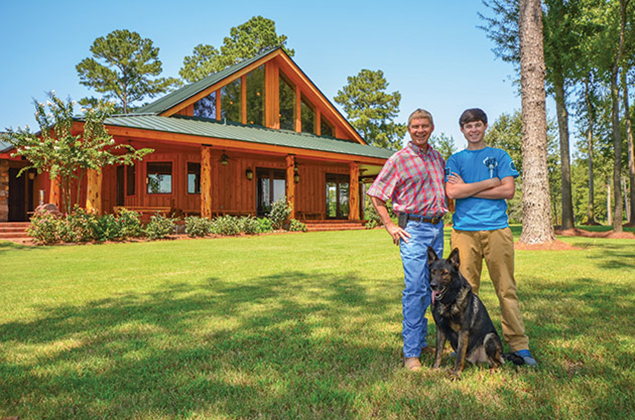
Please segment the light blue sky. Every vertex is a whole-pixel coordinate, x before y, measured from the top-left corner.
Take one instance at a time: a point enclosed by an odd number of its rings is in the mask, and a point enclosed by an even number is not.
[[[490,13],[479,0],[432,0],[380,2],[349,0],[312,2],[290,1],[147,1],[47,1],[24,0],[20,2],[1,1],[0,8],[1,23],[0,28],[0,129],[34,124],[32,98],[45,99],[45,92],[55,90],[58,96],[76,99],[96,94],[79,84],[75,65],[90,55],[89,48],[95,39],[117,29],[128,29],[152,40],[160,50],[159,56],[163,64],[163,76],[177,77],[184,58],[201,42],[219,47],[230,28],[242,24],[253,16],[260,15],[275,21],[277,32],[288,36],[288,46],[295,50],[294,60],[331,101],[345,84],[348,76],[356,75],[361,69],[382,70],[390,84],[388,91],[398,90],[402,97],[398,122],[405,122],[410,112],[418,107],[426,108],[434,115],[437,134],[443,132],[454,137],[458,147],[463,148],[465,144],[456,122],[463,109],[479,106],[485,110],[493,122],[501,113],[510,113],[520,108],[520,99],[512,82],[514,71],[512,66],[494,57],[492,43],[478,26],[483,23],[476,13]]]

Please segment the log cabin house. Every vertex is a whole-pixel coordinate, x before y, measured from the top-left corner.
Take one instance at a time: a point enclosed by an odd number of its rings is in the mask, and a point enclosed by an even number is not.
[[[80,192],[80,203],[100,213],[111,213],[121,206],[150,212],[160,210],[181,215],[200,215],[204,217],[223,215],[265,215],[275,200],[284,196],[293,206],[292,217],[306,222],[336,220],[359,221],[363,216],[363,183],[372,181],[393,151],[370,146],[284,51],[280,48],[275,48],[175,91],[129,114],[111,116],[104,123],[117,143],[127,143],[136,148],[153,148],[154,152],[131,166],[109,166],[84,178]],[[40,202],[51,202],[59,205],[59,188],[44,174],[38,175],[33,172],[19,178],[14,177],[25,162],[11,156],[6,146],[0,153],[0,221],[27,220],[29,212]],[[83,120],[77,119],[73,128],[80,134],[83,129]]]

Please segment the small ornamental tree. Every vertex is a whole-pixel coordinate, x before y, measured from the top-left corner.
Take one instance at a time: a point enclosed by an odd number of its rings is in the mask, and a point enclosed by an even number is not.
[[[107,132],[103,124],[110,111],[107,107],[101,106],[86,111],[82,118],[74,118],[73,113],[74,102],[69,99],[65,102],[57,97],[53,91],[48,94],[49,99],[46,104],[34,101],[36,110],[35,116],[40,129],[40,133],[32,133],[29,127],[8,130],[3,139],[17,148],[13,155],[26,157],[30,165],[22,169],[18,175],[32,168],[39,173],[48,172],[51,179],[60,183],[62,210],[68,214],[72,209],[71,191],[74,180],[80,186],[83,177],[88,169],[100,171],[106,165],[128,165],[148,154],[153,152],[153,149],[142,149],[136,150],[131,146],[122,144],[116,145],[114,140]],[[73,125],[76,120],[84,123],[83,132],[79,132]],[[114,151],[125,149],[124,153],[118,154]],[[77,202],[80,192],[78,187]]]

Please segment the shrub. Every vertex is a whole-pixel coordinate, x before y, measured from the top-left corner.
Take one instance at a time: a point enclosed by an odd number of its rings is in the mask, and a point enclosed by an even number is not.
[[[124,208],[120,208],[117,214],[117,218],[119,222],[121,229],[121,238],[134,238],[139,237],[144,235],[144,231],[140,219],[140,214],[134,211]]]
[[[259,220],[252,216],[246,216],[239,219],[239,224],[241,231],[246,234],[251,235],[261,233],[260,229],[260,225]]]
[[[163,239],[174,233],[175,229],[175,224],[173,218],[165,217],[157,213],[157,214],[152,216],[150,221],[146,227],[145,232],[147,237],[152,240]]]
[[[44,213],[36,213],[31,219],[31,224],[27,227],[26,232],[36,243],[46,245],[54,244],[60,242],[60,225],[62,220],[50,213],[46,212]]]
[[[100,241],[116,240],[122,238],[122,226],[119,220],[112,214],[106,214],[101,217],[97,218],[95,223],[93,232],[95,240]]]
[[[268,233],[273,231],[273,226],[271,220],[268,218],[260,218],[256,219],[259,226],[258,227],[258,233]]]
[[[302,222],[295,219],[291,219],[290,224],[289,231],[297,231],[306,232],[307,230],[306,224]]]
[[[213,220],[211,232],[215,234],[227,236],[237,235],[241,233],[241,227],[238,218],[230,215],[220,216]]]
[[[202,218],[197,216],[189,216],[184,218],[185,226],[185,232],[188,236],[193,237],[203,237],[208,235],[211,233],[213,224],[212,221],[206,218]]]
[[[66,215],[65,219],[60,224],[60,239],[64,242],[71,242],[71,243],[92,241],[94,239],[98,236],[98,219],[96,215],[89,212],[75,204],[72,213]]]
[[[285,198],[281,198],[272,204],[271,210],[268,216],[272,223],[274,229],[282,229],[284,223],[288,218],[291,213],[292,209],[291,205],[288,205]]]

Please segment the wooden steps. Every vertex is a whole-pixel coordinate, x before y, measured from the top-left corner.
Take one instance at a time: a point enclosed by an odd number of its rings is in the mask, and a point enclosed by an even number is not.
[[[6,240],[15,242],[24,243],[32,240],[27,236],[26,232],[26,228],[29,226],[30,222],[0,222],[0,240]]]
[[[352,230],[359,230],[366,229],[361,221],[337,220],[309,220],[304,222],[306,224],[308,232],[325,231]]]

